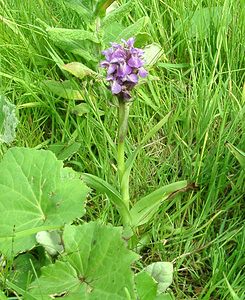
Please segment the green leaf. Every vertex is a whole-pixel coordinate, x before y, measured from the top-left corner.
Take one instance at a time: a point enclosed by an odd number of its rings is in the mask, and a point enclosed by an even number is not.
[[[60,82],[59,81],[51,80],[47,80],[43,82],[43,84],[49,91],[53,93],[59,97],[71,100],[75,99],[76,100],[83,100],[84,98],[84,97],[79,90],[78,90],[72,87],[75,86],[68,80]]]
[[[84,58],[85,60],[97,62],[97,57],[91,54],[95,52],[97,46],[95,46],[99,41],[97,37],[91,32],[78,29],[53,28],[49,27],[47,30],[49,38],[54,41],[57,46],[65,51],[71,52]]]
[[[145,64],[150,66],[155,64],[163,54],[163,50],[161,46],[160,45],[156,43],[152,43],[144,48],[144,56]]]
[[[109,24],[120,21],[122,18],[129,14],[132,9],[133,9],[134,5],[134,0],[129,0],[124,4],[120,6],[105,16],[105,17],[102,22],[102,27]]]
[[[88,76],[97,77],[97,73],[92,70],[83,64],[79,62],[74,62],[66,64],[61,67],[62,69],[67,71],[78,78],[82,79],[86,76]]]
[[[8,300],[7,296],[5,296],[4,292],[0,290],[0,300]]]
[[[142,33],[138,33],[136,37],[135,43],[135,47],[142,48],[144,47],[152,41],[152,37],[149,33],[143,32]]]
[[[82,19],[87,21],[92,19],[92,14],[90,10],[85,6],[84,6],[80,0],[65,0],[65,4],[68,6],[77,13],[78,13],[81,18],[82,16]]]
[[[157,283],[151,276],[151,275],[144,271],[142,271],[135,275],[135,281],[138,294],[140,300],[154,300],[157,294]]]
[[[18,120],[16,116],[16,106],[8,101],[5,96],[0,95],[0,142],[9,144],[10,143],[14,141],[16,135],[15,131],[19,121]]]
[[[106,9],[116,0],[97,0],[97,3],[95,8],[94,13],[95,16],[99,16],[101,17],[105,15],[106,13]]]
[[[90,187],[102,193],[105,193],[113,204],[115,205],[119,212],[120,213],[125,216],[128,216],[129,221],[130,220],[130,216],[128,210],[123,201],[120,194],[119,193],[115,188],[108,183],[102,179],[96,176],[89,174],[84,173],[80,176],[86,184]]]
[[[228,289],[233,300],[241,300],[241,298],[237,295],[232,287],[229,282],[226,276],[224,274],[225,281],[227,285]]]
[[[234,155],[241,165],[244,170],[245,168],[245,152],[244,152],[240,150],[236,147],[230,143],[226,143],[226,145],[233,155]]]
[[[119,35],[116,40],[117,42],[121,42],[121,39],[125,39],[126,40],[130,38],[131,37],[137,36],[137,34],[141,32],[144,27],[146,26],[149,21],[149,18],[147,17],[143,17],[141,18],[133,24],[124,29]]]
[[[35,277],[35,273],[39,275],[39,273],[41,265],[39,262],[32,254],[28,253],[23,253],[25,254],[21,254],[16,258],[14,259],[11,270],[9,273],[9,280],[15,284],[20,288],[25,290],[27,287]]]
[[[125,28],[124,26],[119,23],[120,22],[115,21],[115,22],[105,24],[102,31],[103,33],[103,42],[105,45],[106,48],[108,44],[109,45],[110,42],[118,41],[118,39],[117,39],[120,34]],[[121,43],[121,40],[120,41]]]
[[[85,184],[77,178],[77,173],[68,168],[63,168],[63,163],[57,160],[54,154],[49,151],[20,148],[13,148],[8,150],[0,164],[0,173],[5,175],[0,177],[0,250],[7,256],[12,256],[17,253],[32,248],[36,243],[35,238],[35,234],[40,231],[57,229],[83,215],[85,211],[83,206],[87,194],[89,190]]]
[[[50,145],[48,149],[49,150],[53,152],[59,160],[66,160],[70,158],[76,153],[78,152],[78,151],[81,147],[81,143],[75,142],[73,142],[68,145],[64,143],[59,143]]]
[[[61,237],[61,233],[55,230],[53,231],[41,231],[36,234],[36,241],[45,248],[46,251],[52,256],[54,256],[63,252],[64,250],[62,243]]]
[[[41,277],[31,284],[29,291],[35,300],[48,299],[59,295],[66,299],[95,299],[120,300],[127,299],[127,292],[130,296],[130,299],[135,299],[133,280],[133,273],[131,270],[131,263],[137,259],[138,255],[127,249],[126,249],[124,240],[122,238],[122,229],[113,227],[110,225],[101,225],[95,222],[92,222],[78,226],[65,226],[63,237],[64,245],[66,253],[62,254],[62,261],[56,261],[56,263],[43,268]]]
[[[157,211],[162,201],[163,201],[167,199],[171,196],[173,196],[177,193],[183,191],[183,189],[187,188],[187,182],[185,181],[178,181],[180,182],[173,183],[165,186],[158,189],[146,196],[137,201],[130,211],[130,213],[132,221],[132,226],[136,227],[144,224],[148,222]]]
[[[172,284],[173,278],[173,267],[172,263],[168,262],[156,262],[149,265],[144,269],[147,273],[151,275],[151,276],[157,283],[157,294],[160,294],[166,291],[167,288]]]
[[[99,41],[98,39],[93,32],[87,31],[80,29],[73,29],[59,28],[55,28],[51,27],[47,29],[47,30],[49,38],[58,43],[64,41],[62,40],[68,41],[66,40],[71,41],[84,42],[85,40],[89,40],[95,43],[99,43]]]

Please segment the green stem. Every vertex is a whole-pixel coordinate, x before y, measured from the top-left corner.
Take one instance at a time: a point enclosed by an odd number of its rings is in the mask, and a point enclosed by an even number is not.
[[[130,103],[126,103],[121,100],[119,100],[118,115],[118,171],[120,187],[122,198],[127,208],[129,209],[129,188],[127,183],[123,182],[123,177],[125,170],[125,140],[127,132]]]

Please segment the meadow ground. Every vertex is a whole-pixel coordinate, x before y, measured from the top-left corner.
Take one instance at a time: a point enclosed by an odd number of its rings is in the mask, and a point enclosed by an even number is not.
[[[137,89],[130,114],[126,153],[130,152],[150,129],[169,112],[172,112],[169,120],[140,153],[134,166],[130,181],[131,197],[132,201],[164,184],[184,179],[197,184],[198,188],[164,202],[154,219],[142,229],[150,234],[150,240],[142,251],[143,264],[161,260],[174,262],[174,281],[171,287],[177,299],[244,299],[244,255],[245,239],[243,219],[244,215],[245,176],[239,163],[226,146],[227,141],[244,151],[245,147],[244,124],[245,100],[242,96],[245,70],[245,7],[242,0],[190,1],[135,0],[135,6],[131,13],[122,20],[124,24],[131,24],[143,16],[149,16],[149,21],[143,32],[150,34],[150,42],[156,42],[162,46],[164,54],[149,71],[151,77]],[[82,59],[75,55],[61,50],[47,37],[45,25],[68,28],[83,28],[84,24],[79,15],[60,0],[0,0],[0,92],[18,107],[19,122],[16,141],[10,146],[21,146],[47,149],[55,143],[71,144],[75,141],[82,145],[64,163],[79,171],[95,174],[116,185],[115,174],[116,159],[113,144],[116,139],[117,125],[117,110],[103,87],[95,88],[87,81],[80,81],[60,71],[55,60],[60,56],[66,63]],[[74,113],[74,107],[79,101],[57,96],[46,87],[44,80],[63,80],[69,78],[83,95],[90,111],[79,116]],[[91,220],[98,218],[117,225],[119,221],[117,213],[110,205],[107,198],[94,195],[88,201],[86,219]],[[1,157],[5,152],[7,147],[2,145],[0,149]]]

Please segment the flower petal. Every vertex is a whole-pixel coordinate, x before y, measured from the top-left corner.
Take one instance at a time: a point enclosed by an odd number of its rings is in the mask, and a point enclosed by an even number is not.
[[[117,69],[117,65],[115,64],[110,64],[107,71],[107,75],[109,75],[113,73],[115,73],[113,72]]]
[[[138,71],[139,76],[142,76],[140,77],[145,78],[148,74],[148,72],[142,67],[140,68],[139,69],[139,73]]]
[[[135,39],[136,38],[133,37],[129,38],[127,42],[126,42],[128,47],[131,48],[133,47],[135,40]]]
[[[117,76],[122,77],[123,77],[131,73],[132,72],[132,68],[125,63],[121,64],[120,65],[117,72]]]
[[[144,63],[143,60],[142,61],[139,57],[135,56],[132,56],[128,61],[128,65],[131,67],[136,68],[138,68],[142,67]]]
[[[135,74],[131,74],[127,76],[127,81],[134,83],[137,83],[138,81],[138,76]]]
[[[112,93],[115,94],[119,94],[121,92],[122,88],[122,87],[117,81],[113,81],[111,88]]]

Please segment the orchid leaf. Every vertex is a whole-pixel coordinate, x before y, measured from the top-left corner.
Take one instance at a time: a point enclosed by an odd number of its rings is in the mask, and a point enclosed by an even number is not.
[[[77,173],[69,168],[63,168],[63,161],[58,161],[54,154],[49,151],[21,148],[12,148],[6,152],[0,164],[0,173],[5,175],[0,177],[0,247],[0,251],[9,257],[14,255],[20,252],[34,247],[36,243],[35,234],[41,231],[56,229],[61,228],[64,224],[68,224],[85,213],[84,206],[84,202],[89,189],[81,180],[77,178]]]
[[[76,77],[80,79],[82,79],[87,76],[97,77],[97,73],[83,64],[79,62],[72,62],[67,64],[66,64],[61,67],[64,70],[70,73]]]
[[[97,0],[97,3],[95,7],[94,14],[96,16],[101,16],[99,17],[105,16],[106,12],[106,9],[116,0]]]
[[[43,82],[44,87],[45,87],[51,92],[57,96],[63,98],[71,100],[82,100],[85,98],[84,97],[79,90],[75,88],[71,81],[68,80],[60,82],[59,81],[51,80],[47,80]]]
[[[129,0],[131,1],[128,1],[124,4],[113,10],[113,11],[106,15],[102,22],[102,26],[112,23],[116,21],[118,22],[121,19],[129,13],[133,9],[134,5],[134,0]]]
[[[121,214],[122,215],[127,216],[130,221],[130,217],[129,212],[124,203],[118,191],[112,186],[108,183],[102,179],[94,175],[84,173],[80,176],[86,184],[90,187],[102,193],[104,193],[108,196],[109,200],[113,203]]]
[[[35,300],[48,299],[59,296],[65,299],[95,299],[120,300],[127,299],[127,295],[130,295],[130,299],[135,299],[133,279],[133,273],[131,270],[131,263],[135,261],[139,256],[126,248],[124,240],[122,238],[122,229],[113,227],[110,225],[101,225],[95,221],[78,226],[65,226],[63,237],[65,252],[60,259],[54,264],[41,269],[42,275],[30,285],[29,292]]]
[[[143,17],[141,18],[133,24],[124,29],[119,35],[116,40],[116,42],[121,42],[121,39],[127,40],[132,37],[137,36],[138,32],[139,34],[147,24],[149,22],[149,18],[147,17]]]
[[[167,200],[170,196],[174,196],[175,194],[184,190],[188,187],[187,181],[178,181],[180,182],[173,183],[165,186],[158,189],[146,196],[137,201],[130,211],[130,215],[132,220],[132,226],[135,227],[142,225],[148,222],[157,211],[162,202],[162,201]]]

